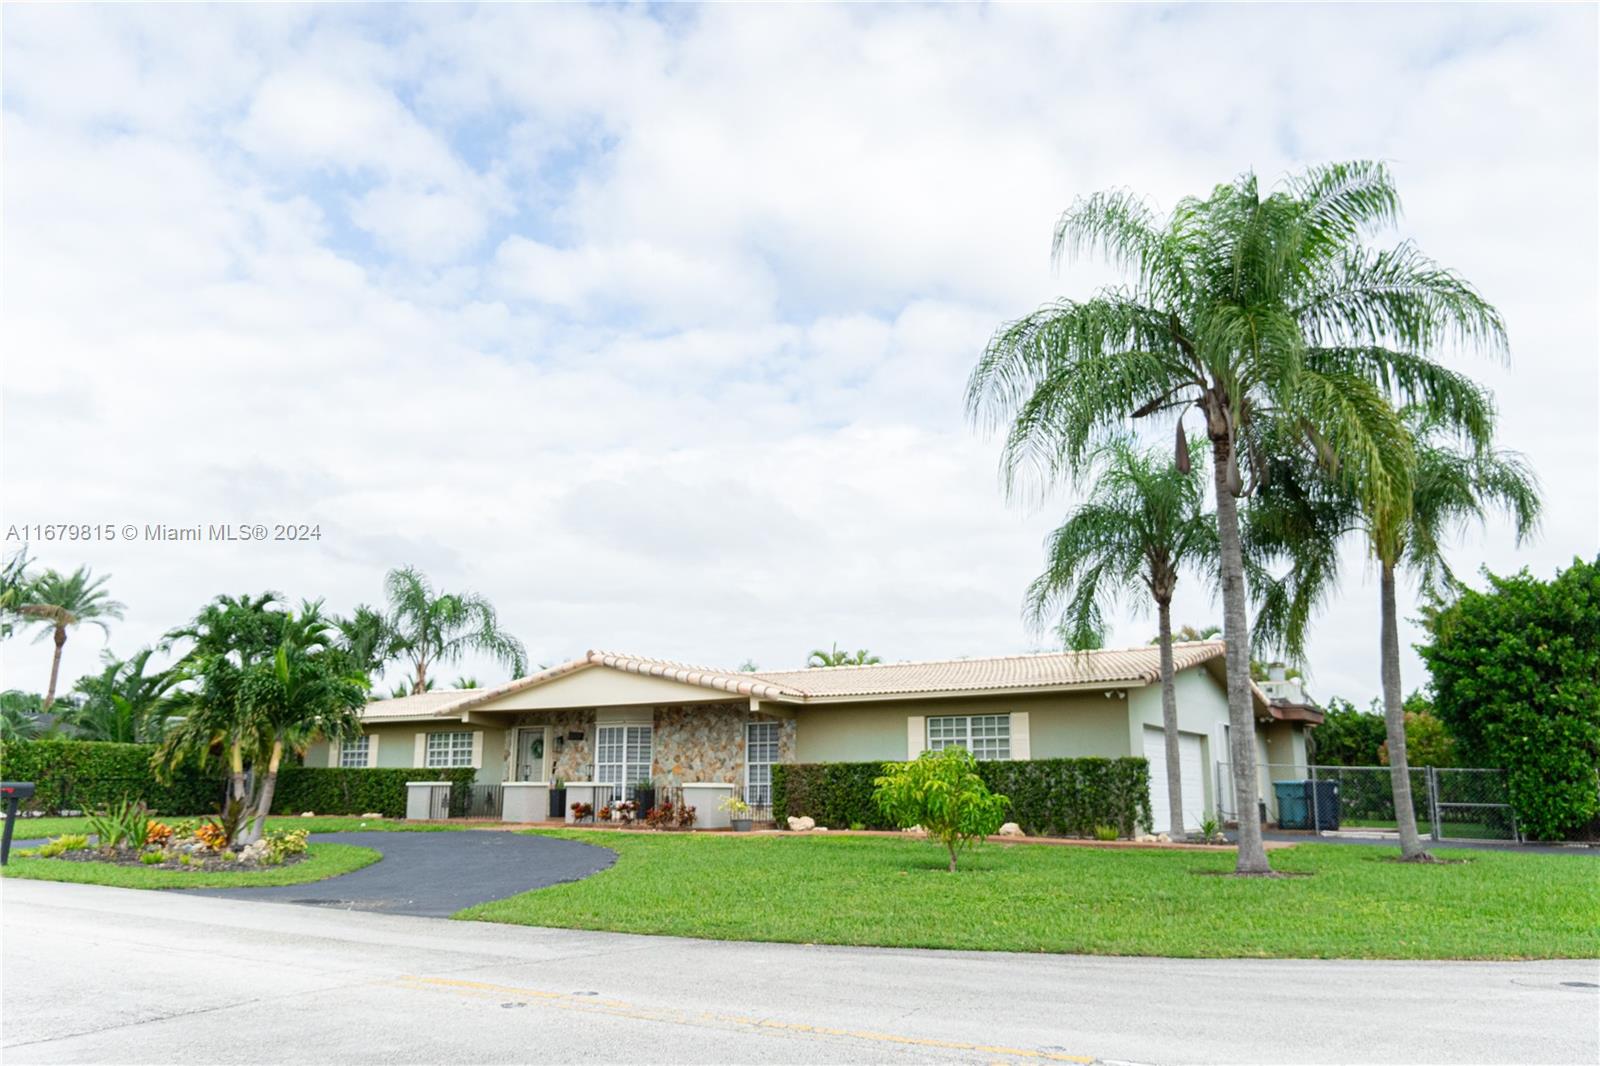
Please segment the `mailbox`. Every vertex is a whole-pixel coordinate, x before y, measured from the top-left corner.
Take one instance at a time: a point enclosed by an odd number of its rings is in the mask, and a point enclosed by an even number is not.
[[[3,801],[5,809],[5,823],[2,836],[0,836],[0,866],[8,863],[13,832],[19,802],[24,799],[32,798],[35,793],[35,784],[31,782],[0,782],[0,801]]]

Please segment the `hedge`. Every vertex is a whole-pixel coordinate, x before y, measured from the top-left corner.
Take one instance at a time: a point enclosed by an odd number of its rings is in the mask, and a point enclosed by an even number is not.
[[[224,794],[225,776],[186,765],[175,770],[169,782],[158,781],[151,764],[156,746],[58,739],[0,742],[0,773],[4,779],[35,782],[36,796],[27,809],[47,811],[100,809],[127,799],[141,800],[154,811],[172,815],[192,815],[216,812]],[[273,805],[273,813],[359,814],[373,812],[392,818],[405,817],[407,780],[452,780],[452,815],[462,813],[476,772],[471,769],[352,769],[285,766],[280,769]]]
[[[1142,758],[1066,758],[1017,761],[979,761],[979,774],[991,790],[1011,798],[1010,818],[1031,835],[1090,836],[1097,825],[1114,825],[1126,836],[1151,827],[1148,762]],[[874,780],[888,763],[777,764],[772,767],[773,815],[781,828],[789,816],[807,816],[830,828],[846,828],[858,824],[874,829],[893,829],[873,802]]]

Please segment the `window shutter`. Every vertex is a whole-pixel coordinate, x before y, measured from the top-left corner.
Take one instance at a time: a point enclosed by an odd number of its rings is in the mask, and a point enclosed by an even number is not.
[[[1029,712],[1011,712],[1010,717],[1010,756],[1012,760],[1027,760],[1031,758],[1029,723]]]
[[[376,768],[378,764],[377,756],[378,752],[379,736],[371,733],[368,737],[367,764],[368,768]]]
[[[329,739],[328,744],[328,762],[327,764],[329,768],[338,768],[340,764],[340,757],[342,745],[341,741],[334,739]]]
[[[907,760],[914,760],[926,749],[926,721],[925,716],[908,716],[907,723]]]
[[[471,764],[474,769],[481,769],[482,765],[484,745],[484,732],[480,730],[472,733],[472,759]]]
[[[419,730],[415,737],[413,768],[425,768],[426,745],[427,733]]]

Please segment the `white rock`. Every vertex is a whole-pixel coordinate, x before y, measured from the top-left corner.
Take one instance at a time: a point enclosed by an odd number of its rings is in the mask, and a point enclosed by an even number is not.
[[[829,832],[828,827],[822,826],[816,826],[810,831],[817,833],[824,833]]]
[[[816,824],[813,818],[806,816],[790,816],[787,820],[788,827],[791,831],[802,832],[815,829]]]
[[[915,825],[910,827],[906,827],[901,830],[903,833],[912,834],[922,834],[926,831],[919,825]]]
[[[308,818],[315,817],[314,812],[308,811],[301,813],[300,817],[304,818]]]
[[[1164,832],[1156,835],[1156,841],[1164,843],[1170,843],[1171,839],[1170,835]]]
[[[1021,837],[1026,835],[1018,823],[1012,822],[1007,822],[1002,825],[998,831],[998,836],[1017,837]]]
[[[1157,842],[1158,838],[1151,834],[1143,833],[1145,834],[1139,834],[1134,837],[1135,842],[1147,843],[1152,842]]]
[[[363,819],[373,819],[375,820],[384,818],[382,814],[374,812],[369,812],[358,816]]]

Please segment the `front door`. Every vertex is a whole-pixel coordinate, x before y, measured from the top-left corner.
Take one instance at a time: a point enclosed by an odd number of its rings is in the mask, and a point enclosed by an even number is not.
[[[546,728],[542,726],[519,728],[516,732],[516,764],[514,770],[515,780],[532,782],[548,780],[545,776],[545,738]]]

